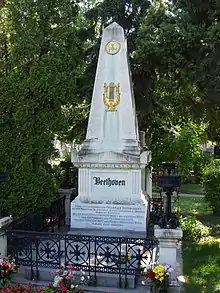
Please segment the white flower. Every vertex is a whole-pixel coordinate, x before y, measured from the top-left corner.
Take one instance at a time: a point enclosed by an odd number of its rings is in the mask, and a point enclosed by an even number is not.
[[[168,270],[170,266],[167,264],[165,264],[164,267],[165,270]]]
[[[59,283],[62,279],[63,278],[59,276],[55,276],[54,279],[53,286],[56,287],[57,287]]]
[[[173,272],[174,270],[171,266],[168,270],[169,273]]]
[[[83,275],[81,278],[81,281],[84,281],[85,279],[85,277]]]

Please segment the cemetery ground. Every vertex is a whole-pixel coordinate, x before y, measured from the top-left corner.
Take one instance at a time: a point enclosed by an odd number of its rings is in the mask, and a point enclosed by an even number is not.
[[[190,183],[188,184],[182,184],[180,188],[180,193],[189,194],[198,194],[200,195],[204,193],[204,191],[201,184],[194,183]]]
[[[182,184],[179,191],[181,195],[182,194],[196,194],[200,195],[204,194],[204,191],[201,184],[193,183],[188,183],[190,184],[184,183],[186,184]],[[156,193],[158,192],[158,189],[156,185],[154,185],[153,188],[153,192]]]
[[[219,255],[220,247],[220,221],[219,217],[213,215],[204,198],[200,197],[190,197],[180,197],[180,211],[182,215],[194,215],[200,221],[205,225],[211,227],[211,236],[196,243],[185,241],[183,239],[183,272],[185,279],[185,293],[193,293],[197,292],[204,293],[214,293],[220,292],[220,253]]]

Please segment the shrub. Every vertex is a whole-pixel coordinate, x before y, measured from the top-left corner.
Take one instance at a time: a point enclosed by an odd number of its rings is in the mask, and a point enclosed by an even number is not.
[[[205,198],[208,203],[212,209],[214,214],[216,215],[220,215],[220,160],[216,159],[211,162],[206,168],[204,172],[203,179],[203,185],[205,193]]]
[[[201,155],[195,159],[194,166],[194,177],[195,183],[201,183],[202,181],[204,169],[209,165],[212,159],[212,155],[208,152],[201,152]]]
[[[182,218],[181,216],[180,221],[180,226],[183,230],[183,235],[184,239],[191,241],[196,242],[200,241],[201,239],[209,236],[210,232],[210,228],[204,225],[199,221],[197,220],[195,216],[189,216]]]
[[[10,174],[8,180],[1,184],[0,188],[0,192],[2,195],[0,198],[0,206],[4,207],[8,214],[14,217],[19,217],[24,215],[29,212],[38,211],[38,210],[48,206],[51,202],[55,200],[57,196],[57,189],[52,175],[43,168],[34,169],[31,165],[25,164],[13,169]]]
[[[60,188],[75,188],[77,187],[78,175],[78,170],[77,168],[73,166],[70,159],[67,160],[59,162],[61,163],[57,166],[53,166],[52,172],[57,184]]]

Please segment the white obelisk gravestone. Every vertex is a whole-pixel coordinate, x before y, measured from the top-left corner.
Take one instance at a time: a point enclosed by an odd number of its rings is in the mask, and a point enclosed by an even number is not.
[[[150,162],[150,152],[146,152],[140,153],[138,129],[131,78],[128,64],[127,49],[127,45],[123,29],[117,23],[113,23],[104,30],[101,43],[88,125],[86,137],[82,149],[77,153],[74,149],[72,152],[72,163],[79,168],[79,194],[75,200],[71,203],[71,228],[126,231],[146,232],[146,224],[148,205],[148,195],[151,184],[149,177],[149,173],[145,167]]]

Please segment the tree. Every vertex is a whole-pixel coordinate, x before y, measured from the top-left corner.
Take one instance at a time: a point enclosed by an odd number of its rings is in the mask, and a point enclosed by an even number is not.
[[[48,204],[56,195],[56,188],[51,174],[46,171],[45,166],[48,160],[53,154],[53,140],[55,134],[64,138],[68,137],[68,131],[72,131],[71,127],[85,116],[85,107],[81,106],[83,99],[77,95],[77,81],[83,70],[84,62],[79,56],[86,46],[81,35],[81,20],[80,9],[76,1],[67,0],[37,1],[24,0],[20,1],[8,0],[1,8],[3,26],[0,30],[0,38],[5,40],[0,47],[0,53],[3,58],[0,64],[0,102],[1,114],[0,127],[1,131],[0,148],[0,169],[9,171],[9,180],[1,186],[3,197],[1,197],[2,205],[6,205],[7,211],[14,215],[22,214],[28,211],[37,209]]]
[[[178,166],[178,170],[185,180],[189,176],[194,167],[195,162],[200,158],[202,149],[201,144],[201,137],[204,130],[204,127],[196,125],[190,122],[181,127],[177,126],[170,130],[169,134],[164,137],[160,139],[153,145],[152,154],[152,159],[153,165],[156,169],[160,168],[161,162],[176,162]]]
[[[160,112],[160,117],[164,120],[167,125],[171,124],[182,123],[190,119],[196,122],[206,121],[210,124],[207,130],[211,139],[218,137],[219,122],[219,84],[218,80],[220,75],[218,42],[219,36],[219,27],[218,23],[219,13],[219,6],[212,6],[212,1],[187,1],[182,0],[164,4],[163,2],[155,1],[144,17],[142,23],[137,39],[136,62],[145,74],[145,78],[142,81],[142,96],[143,104],[147,104],[151,99],[152,110],[146,123],[150,125],[149,121],[155,113]],[[146,86],[146,79],[152,79],[149,89],[149,81]]]

